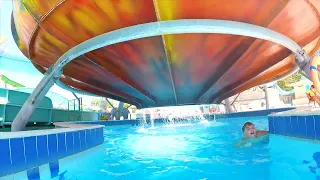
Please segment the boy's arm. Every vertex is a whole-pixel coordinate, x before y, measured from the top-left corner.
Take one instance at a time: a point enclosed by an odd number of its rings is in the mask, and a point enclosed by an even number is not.
[[[258,136],[262,136],[269,133],[269,131],[258,131],[257,134],[258,132]]]
[[[243,143],[243,140],[238,141],[235,145],[235,148],[240,148]]]
[[[247,142],[247,140],[243,138],[244,139],[242,139],[235,144],[235,148],[241,148],[239,147],[243,146],[243,144]]]
[[[235,144],[235,148],[240,148],[247,147],[252,145],[252,140],[256,138],[251,138],[253,139],[242,139],[238,142]]]

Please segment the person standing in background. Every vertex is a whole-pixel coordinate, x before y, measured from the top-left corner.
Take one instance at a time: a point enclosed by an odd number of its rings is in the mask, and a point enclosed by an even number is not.
[[[128,119],[128,116],[130,112],[129,112],[128,108],[124,107],[122,111],[122,115],[124,120]]]
[[[118,110],[116,109],[118,108],[113,108],[110,113],[111,113],[110,120],[114,120],[114,119],[117,115]]]

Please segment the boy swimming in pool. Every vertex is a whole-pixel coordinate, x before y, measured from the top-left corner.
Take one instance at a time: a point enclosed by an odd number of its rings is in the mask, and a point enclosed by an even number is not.
[[[260,136],[261,137],[269,133],[267,132],[269,131],[257,131],[253,123],[249,122],[247,122],[243,125],[242,130],[244,138],[237,143],[236,146],[236,147],[240,147],[244,145],[246,146],[250,146],[251,144],[255,142],[259,142],[261,140]]]
[[[267,131],[257,131],[253,123],[249,122],[247,122],[243,125],[242,130],[244,137],[243,139],[256,138],[267,134],[269,132]]]

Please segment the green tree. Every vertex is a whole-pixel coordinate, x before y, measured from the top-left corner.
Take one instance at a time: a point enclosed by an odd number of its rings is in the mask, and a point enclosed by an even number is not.
[[[106,102],[107,103],[107,107],[109,108],[113,108],[111,107],[116,105],[113,104],[115,104],[114,102],[115,100],[108,99],[109,101],[112,105],[112,106],[104,99],[106,98],[100,97],[98,98],[96,98],[92,99],[91,104],[93,106],[101,106],[99,105],[103,102]],[[124,103],[124,107],[127,108],[130,106],[130,108],[135,107],[130,105],[131,104]]]
[[[301,71],[300,69],[299,71],[291,75],[284,79],[277,81],[277,85],[283,90],[286,91],[290,91],[294,88],[292,87],[287,85],[297,82],[299,82],[300,81],[302,76]]]
[[[91,100],[91,105],[94,106],[100,106],[101,102],[104,101],[104,98],[95,98]]]

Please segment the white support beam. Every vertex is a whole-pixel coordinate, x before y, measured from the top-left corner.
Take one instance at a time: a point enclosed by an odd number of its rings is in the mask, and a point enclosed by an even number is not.
[[[12,124],[12,131],[18,131],[23,130],[29,119],[42,99],[53,84],[57,80],[61,73],[60,73],[64,66],[76,58],[84,54],[102,47],[136,39],[171,34],[202,33],[228,34],[233,35],[238,35],[252,37],[269,41],[279,44],[289,49],[296,54],[298,64],[305,64],[305,58],[303,55],[303,51],[297,43],[282,34],[267,28],[246,23],[222,20],[204,19],[185,19],[181,20],[161,21],[142,24],[119,29],[97,36],[77,45],[69,50],[59,58],[52,68],[41,81],[37,87],[25,103],[19,112]]]

